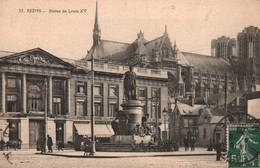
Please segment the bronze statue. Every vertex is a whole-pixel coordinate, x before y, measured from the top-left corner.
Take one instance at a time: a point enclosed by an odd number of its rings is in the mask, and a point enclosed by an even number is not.
[[[129,71],[128,70],[125,74],[124,81],[124,93],[127,100],[136,100],[136,75],[134,71],[133,72],[133,68],[134,67],[130,66]]]

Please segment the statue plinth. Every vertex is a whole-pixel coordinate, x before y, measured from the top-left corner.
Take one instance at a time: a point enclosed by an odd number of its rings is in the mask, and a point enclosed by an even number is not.
[[[121,106],[122,106],[123,110],[118,111],[118,113],[116,119],[112,122],[111,123],[113,129],[115,133],[115,135],[111,137],[111,143],[114,144],[130,144],[135,141],[146,142],[147,140],[151,140],[151,135],[148,135],[147,128],[142,122],[142,108],[144,105],[141,101],[137,100],[136,99],[136,75],[134,71],[133,73],[133,68],[134,67],[130,66],[128,71],[125,73],[124,82],[124,95],[126,99]]]
[[[128,117],[128,122],[126,126],[125,135],[133,135],[133,131],[137,124],[141,125],[142,119],[142,108],[144,105],[141,101],[137,100],[125,100],[121,106],[123,107],[123,111],[125,111],[129,118]]]

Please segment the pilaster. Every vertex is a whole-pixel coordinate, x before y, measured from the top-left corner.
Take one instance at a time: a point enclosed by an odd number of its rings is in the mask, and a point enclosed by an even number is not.
[[[52,77],[50,76],[48,77],[49,87],[48,89],[49,93],[49,114],[53,114],[53,110],[52,105],[53,104],[52,101],[52,96],[53,98],[52,93],[52,87],[53,89],[52,84]]]
[[[26,113],[27,113],[27,87],[26,78],[26,74],[23,74],[22,77],[23,86],[22,84],[23,88],[23,111],[21,112]]]
[[[6,81],[5,74],[3,71],[1,75],[2,75],[2,112],[5,113],[6,111]]]

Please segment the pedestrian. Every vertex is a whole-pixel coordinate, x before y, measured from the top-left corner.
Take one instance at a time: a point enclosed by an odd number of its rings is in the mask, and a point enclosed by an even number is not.
[[[52,148],[53,144],[52,138],[48,135],[47,136],[47,140],[48,152],[53,152]]]
[[[84,149],[84,156],[88,155],[88,154],[90,151],[90,142],[89,138],[84,138],[84,142],[83,143],[84,147],[83,151]]]
[[[191,147],[191,151],[195,151],[195,139],[196,141],[195,137],[191,137],[190,142]]]
[[[4,150],[5,142],[3,138],[2,138],[0,142],[0,150],[4,151],[2,150]]]
[[[132,143],[132,152],[134,152],[136,148],[136,141],[135,139]]]
[[[142,139],[139,145],[142,151],[146,152],[146,148],[144,143]]]
[[[41,140],[42,139],[38,138],[36,144],[36,149],[37,151],[41,151]]]
[[[149,152],[151,152],[151,149],[153,144],[152,139],[151,140],[148,144]]]
[[[63,145],[62,141],[58,140],[58,151],[62,150],[63,151],[63,150],[62,147],[63,149]]]
[[[41,153],[45,153],[46,151],[45,147],[46,145],[46,140],[44,136],[41,138],[40,144],[41,148]]]
[[[213,151],[213,148],[212,139],[209,140],[209,145],[207,151]]]
[[[222,147],[221,141],[222,140],[218,139],[216,145],[215,144],[216,154],[216,161],[220,161],[221,153],[221,145]]]
[[[189,141],[187,136],[186,135],[184,139],[183,140],[183,142],[185,147],[185,151],[189,151]]]

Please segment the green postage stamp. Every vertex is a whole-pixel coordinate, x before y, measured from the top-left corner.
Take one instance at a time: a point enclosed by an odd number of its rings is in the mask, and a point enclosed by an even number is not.
[[[227,135],[228,163],[230,168],[233,167],[249,168],[260,167],[260,133],[259,126],[237,125],[229,125],[227,129]]]

